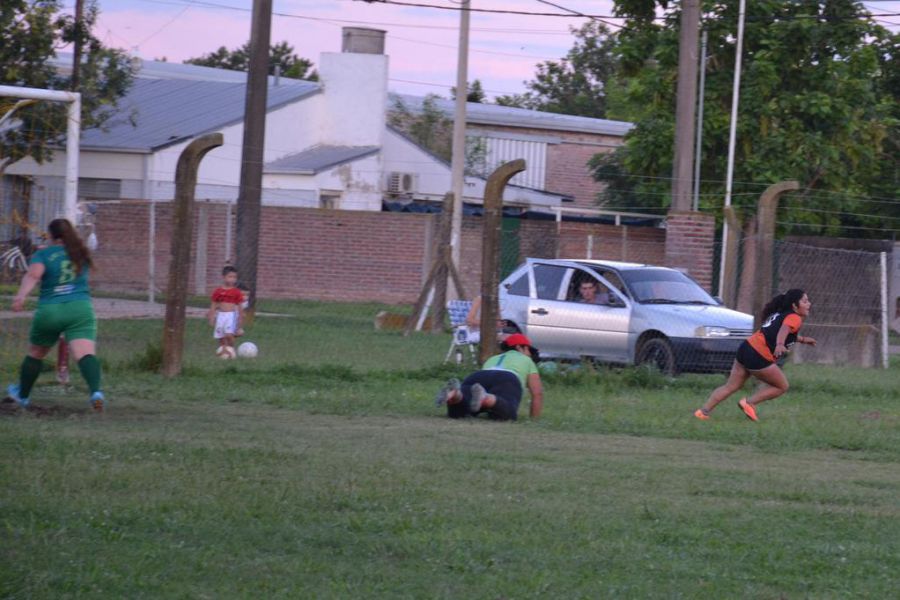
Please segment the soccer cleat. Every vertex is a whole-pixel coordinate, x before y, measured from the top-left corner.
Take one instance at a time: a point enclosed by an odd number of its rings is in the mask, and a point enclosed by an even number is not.
[[[90,400],[90,404],[92,409],[95,413],[102,413],[104,410],[105,402],[105,398],[103,393],[99,391],[92,393]]]
[[[484,387],[480,384],[477,383],[471,386],[471,395],[469,405],[470,413],[478,413],[481,409],[484,398],[488,395]]]
[[[18,384],[10,384],[7,388],[7,397],[12,399],[20,406],[24,408],[28,407],[30,403],[29,398],[20,398],[20,388]]]
[[[747,402],[746,398],[742,398],[739,402],[739,406],[746,416],[753,421],[757,423],[758,419],[756,412],[755,407],[751,405]]]
[[[697,419],[704,420],[709,420],[710,418],[709,414],[705,413],[702,408],[701,409],[697,409],[693,414]]]
[[[447,402],[451,395],[460,390],[461,385],[459,380],[455,378],[451,378],[446,383],[438,392],[435,397],[435,406],[439,407]]]

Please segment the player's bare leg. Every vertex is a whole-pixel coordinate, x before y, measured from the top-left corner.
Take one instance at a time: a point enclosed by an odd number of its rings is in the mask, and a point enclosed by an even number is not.
[[[754,407],[763,402],[779,397],[788,391],[789,387],[788,381],[782,370],[776,365],[772,365],[753,374],[766,385],[760,387],[747,401],[749,405]]]
[[[703,415],[708,417],[709,414],[717,405],[742,388],[751,374],[745,367],[735,360],[728,378],[725,384],[715,389],[710,395],[707,401],[698,411]]]

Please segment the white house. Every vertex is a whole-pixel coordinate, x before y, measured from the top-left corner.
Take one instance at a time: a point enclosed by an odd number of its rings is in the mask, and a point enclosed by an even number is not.
[[[387,125],[389,57],[383,54],[383,31],[351,29],[345,32],[343,53],[323,53],[318,61],[319,83],[269,77],[262,202],[271,205],[381,211],[385,200],[438,201],[450,190],[450,165]],[[78,196],[87,199],[131,198],[164,201],[174,198],[174,175],[179,154],[195,137],[212,132],[222,132],[225,144],[206,155],[200,166],[196,198],[217,201],[236,202],[240,175],[246,73],[146,60],[140,67],[133,86],[120,102],[116,115],[103,128],[82,132]],[[505,192],[505,204],[533,210],[547,209],[574,199],[581,187],[567,182],[572,191],[555,189],[547,161],[556,153],[558,163],[565,168],[566,154],[558,151],[564,144],[586,144],[590,152],[617,145],[631,124],[490,105],[470,104],[469,134],[484,136],[494,163],[524,156],[531,169],[515,179]],[[65,155],[58,149],[53,161],[40,165],[26,159],[9,167],[6,177],[26,177],[33,184],[32,198],[62,196]],[[478,205],[482,201],[485,179],[467,176],[464,202]],[[595,137],[586,141],[564,141],[565,131]],[[581,158],[576,168],[586,172]]]

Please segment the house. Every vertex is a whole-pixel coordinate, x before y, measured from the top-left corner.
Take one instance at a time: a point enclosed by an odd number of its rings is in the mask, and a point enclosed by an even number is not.
[[[388,90],[388,56],[383,54],[383,31],[349,28],[345,31],[343,53],[323,53],[318,61],[319,82],[269,77],[262,201],[265,206],[333,208],[347,210],[381,211],[386,200],[437,204],[450,188],[450,165],[386,123],[391,100]],[[200,164],[196,199],[232,203],[237,200],[240,172],[246,73],[188,65],[143,60],[131,89],[120,102],[116,114],[103,128],[83,131],[81,142],[79,197],[83,199],[140,199],[163,202],[173,199],[175,169],[180,152],[197,136],[214,132],[223,133],[224,145],[209,153]],[[515,158],[525,158],[529,168],[514,179],[505,191],[505,204],[527,210],[545,211],[561,205],[591,207],[600,185],[591,179],[585,163],[594,153],[618,146],[630,127],[628,123],[545,113],[516,108],[468,103],[467,135],[483,139],[486,165],[494,166]],[[26,159],[9,167],[7,176],[31,181],[33,198],[62,198],[64,154],[60,149],[52,161],[42,165]],[[465,203],[481,204],[486,179],[469,176],[465,183]],[[402,95],[403,102],[415,110],[424,99]],[[440,108],[452,115],[452,101],[439,101]]]

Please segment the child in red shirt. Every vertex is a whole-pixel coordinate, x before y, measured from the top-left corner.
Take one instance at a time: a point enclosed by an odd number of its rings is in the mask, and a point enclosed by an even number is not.
[[[223,358],[233,358],[237,355],[234,348],[235,342],[235,337],[242,334],[241,325],[243,318],[243,308],[244,296],[240,289],[236,287],[238,276],[237,270],[232,266],[225,266],[222,271],[223,285],[215,289],[211,296],[211,305],[208,316],[209,323],[214,329],[214,338],[220,341],[216,354]]]

